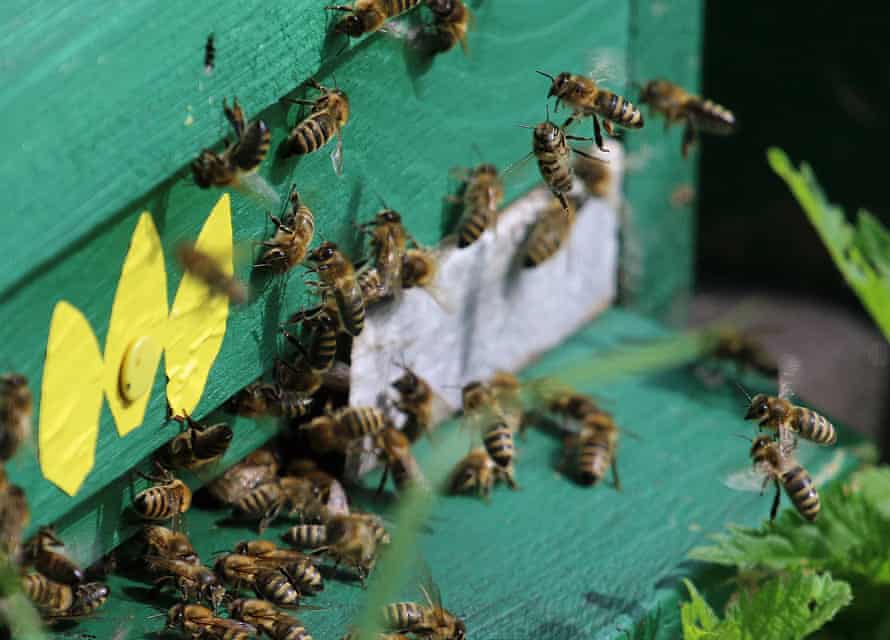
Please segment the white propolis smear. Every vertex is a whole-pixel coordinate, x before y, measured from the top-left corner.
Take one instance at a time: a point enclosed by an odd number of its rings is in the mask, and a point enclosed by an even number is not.
[[[495,229],[486,232],[468,248],[441,248],[437,286],[447,298],[447,310],[423,289],[406,290],[399,301],[369,309],[362,334],[354,341],[352,353],[350,403],[354,405],[380,405],[382,388],[391,395],[390,383],[401,375],[400,363],[410,367],[455,408],[460,406],[460,388],[468,381],[487,378],[497,369],[517,371],[543,352],[554,347],[611,304],[616,294],[618,255],[618,226],[621,195],[621,147],[610,141],[611,153],[601,155],[609,161],[611,185],[607,198],[588,198],[580,204],[570,239],[555,256],[534,268],[522,268],[522,250],[526,236],[539,211],[553,203],[554,196],[545,188],[537,189],[502,212]],[[577,183],[575,193],[582,193]]]

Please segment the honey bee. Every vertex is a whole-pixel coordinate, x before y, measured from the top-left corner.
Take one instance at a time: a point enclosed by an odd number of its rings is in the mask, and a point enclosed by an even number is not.
[[[74,589],[74,599],[72,604],[63,617],[68,618],[75,618],[84,617],[90,615],[103,606],[107,602],[110,595],[110,590],[108,586],[102,583],[97,582],[83,583]]]
[[[397,17],[420,4],[421,0],[355,0],[353,6],[341,5],[325,6],[326,10],[345,12],[349,13],[336,23],[334,28],[335,32],[353,38],[361,37],[363,35],[373,33],[381,29],[387,21]]]
[[[300,621],[293,617],[278,611],[273,604],[264,600],[252,599],[237,599],[230,604],[230,615],[234,618],[250,624],[262,630],[273,640],[313,640]]]
[[[325,525],[311,524],[303,524],[293,526],[284,533],[283,539],[289,544],[297,548],[304,549],[318,549],[324,547],[327,543],[327,530]]]
[[[215,616],[212,610],[200,605],[180,603],[170,608],[167,613],[166,629],[174,629],[184,632],[189,638],[215,640],[248,640],[255,637],[258,632],[256,628],[244,622],[219,618]]]
[[[621,486],[617,468],[618,429],[610,415],[604,412],[597,412],[586,416],[579,433],[568,436],[564,443],[564,448],[570,468],[574,471],[577,481],[584,485],[593,485],[603,478],[611,466],[615,488],[621,491]]]
[[[159,475],[151,476],[140,474],[146,479],[155,483],[155,485],[140,492],[134,498],[134,508],[142,518],[149,520],[173,520],[177,522],[183,513],[190,509],[192,493],[188,486],[163,467],[158,467]]]
[[[583,422],[589,417],[603,412],[596,402],[588,396],[582,394],[569,391],[555,394],[548,400],[547,407],[549,411],[559,414],[567,418]]]
[[[759,435],[752,442],[750,453],[755,469],[763,475],[762,492],[770,481],[774,483],[776,491],[770,514],[770,521],[774,520],[777,514],[781,495],[780,484],[801,516],[810,522],[815,520],[821,508],[820,499],[811,476],[795,459],[791,451],[782,445],[783,435],[778,442],[768,435]]]
[[[354,569],[363,583],[376,564],[379,545],[384,544],[383,540],[388,540],[388,537],[376,521],[363,517],[358,514],[352,514],[345,516],[337,516],[333,518],[325,525],[326,535],[326,545],[322,547],[327,556],[334,560],[336,566],[346,564]]]
[[[610,165],[599,160],[592,160],[588,157],[579,155],[574,158],[573,169],[575,174],[581,181],[585,189],[591,196],[599,198],[605,198],[610,195],[613,181]]]
[[[410,637],[405,634],[380,632],[373,636],[372,640],[410,640]],[[351,630],[340,639],[343,640],[362,640],[357,630]]]
[[[226,147],[222,154],[218,154],[211,150],[205,148],[198,158],[192,162],[191,167],[195,182],[200,188],[219,187],[238,187],[246,177],[256,172],[267,154],[271,139],[271,132],[264,121],[257,120],[247,124],[240,104],[235,98],[232,109],[223,100],[223,110],[236,135],[236,141],[232,144],[226,143]]]
[[[751,397],[746,393],[749,404],[745,417],[746,420],[753,420],[759,422],[759,429],[770,429],[781,435],[783,428],[791,438],[800,437],[824,446],[834,445],[837,441],[837,431],[833,424],[820,414],[810,409],[792,404],[787,398],[791,395],[790,377],[794,374],[786,369],[780,372],[778,396],[771,396],[761,393]]]
[[[463,178],[465,185],[462,198],[463,212],[458,229],[458,248],[464,248],[474,243],[482,234],[486,230],[494,226],[498,216],[498,210],[504,196],[504,186],[497,169],[494,165],[483,163],[468,171]]]
[[[148,570],[160,576],[155,582],[156,585],[170,580],[177,586],[184,601],[200,601],[209,603],[214,609],[218,608],[225,594],[225,590],[214,572],[200,564],[194,564],[180,560],[168,559],[158,556],[149,555],[145,557]]]
[[[732,329],[728,329],[720,333],[717,345],[714,350],[713,355],[717,358],[733,360],[740,370],[751,369],[767,377],[774,378],[779,378],[779,366],[777,362],[761,343],[746,332]]]
[[[212,295],[221,295],[227,297],[232,304],[243,304],[247,299],[247,292],[245,286],[236,278],[226,273],[221,264],[213,257],[197,249],[192,243],[180,243],[176,249],[176,255],[180,264],[185,271],[200,281],[208,288]]]
[[[23,533],[30,520],[30,513],[25,493],[20,487],[9,483],[4,468],[0,464],[0,549],[13,559],[18,556]]]
[[[491,459],[497,464],[505,479],[512,489],[516,489],[517,485],[514,478],[513,461],[515,450],[513,436],[513,430],[503,418],[492,422],[484,428],[482,435],[484,447]]]
[[[30,436],[32,428],[33,401],[26,377],[20,374],[8,373],[0,376],[0,461],[6,461],[14,455],[20,444]]]
[[[342,484],[334,477],[316,467],[314,461],[308,460],[294,460],[289,467],[290,474],[308,479],[312,484],[318,502],[323,508],[325,516],[336,515],[344,515],[349,513],[349,499]],[[299,464],[308,462],[312,467],[301,466]],[[321,522],[327,518],[320,518]]]
[[[358,407],[348,406],[337,410],[331,414],[319,417],[306,424],[301,425],[301,429],[309,431],[326,431],[330,433],[324,439],[334,444],[333,448],[345,451],[358,440],[366,436],[374,436],[389,424],[389,420],[380,409],[370,406],[362,406]]]
[[[272,384],[260,381],[255,381],[240,391],[228,401],[227,408],[235,413],[243,416],[252,417],[272,416],[286,418],[299,418],[308,414],[312,403],[312,398],[302,391],[294,391],[277,384]]]
[[[245,459],[231,467],[218,478],[207,485],[208,492],[218,501],[225,504],[234,504],[240,496],[250,491],[258,486],[275,478],[278,471],[278,462],[274,454],[266,449],[259,449],[246,457]]]
[[[407,250],[403,259],[402,284],[402,289],[408,289],[416,287],[422,288],[443,310],[452,314],[455,306],[449,297],[436,283],[439,266],[438,258],[433,252],[425,249],[414,248]]]
[[[253,557],[258,565],[268,568],[286,568],[298,591],[309,593],[317,593],[324,589],[323,577],[315,565],[309,557],[295,550],[278,548],[273,542],[262,540],[240,542],[235,549],[236,553]]]
[[[283,509],[287,508],[291,515],[302,510],[315,499],[314,492],[311,484],[307,479],[290,477],[282,477],[259,485],[249,492],[241,496],[234,504],[236,517],[251,520],[259,519],[258,530],[261,534]]]
[[[366,306],[375,304],[385,299],[388,295],[384,287],[381,275],[373,266],[366,265],[357,272],[357,281],[363,297]],[[403,264],[403,288],[405,288],[404,281],[405,276],[406,264]]]
[[[158,459],[165,468],[196,470],[218,461],[228,449],[234,434],[228,424],[220,423],[208,426],[194,420],[188,415],[174,417],[174,419],[187,427],[184,431],[167,443],[158,453]]]
[[[144,525],[142,532],[148,550],[148,554],[170,560],[175,560],[197,565],[200,564],[200,560],[188,537],[183,533],[174,531],[158,525]]]
[[[402,492],[412,486],[425,486],[425,481],[422,470],[411,452],[409,439],[399,430],[392,426],[389,426],[379,432],[375,439],[375,446],[385,463],[384,470],[379,487],[378,492],[382,491],[388,477],[391,473],[395,487]]]
[[[605,89],[600,88],[593,79],[580,75],[563,72],[556,77],[543,72],[536,72],[550,79],[552,83],[547,98],[556,97],[556,109],[564,102],[573,110],[573,115],[563,124],[563,130],[575,120],[586,117],[592,117],[595,143],[601,151],[609,151],[604,145],[598,117],[603,119],[603,126],[610,135],[613,133],[612,123],[628,128],[638,129],[643,127],[644,121],[641,111],[625,98]]]
[[[53,581],[70,585],[76,585],[84,582],[84,572],[78,565],[65,555],[53,550],[53,547],[64,547],[64,543],[57,536],[51,527],[45,526],[40,528],[33,538],[25,546],[29,562],[33,562],[35,569],[41,574]]]
[[[309,246],[314,236],[315,221],[312,211],[302,202],[294,184],[288,198],[289,207],[285,215],[280,218],[270,214],[270,219],[276,227],[276,232],[270,240],[264,241],[263,246],[267,248],[262,255],[261,260],[255,267],[262,268],[269,268],[276,273],[285,273],[297,265],[303,262],[307,254]]]
[[[406,243],[410,240],[414,242],[406,230],[402,223],[400,214],[390,209],[384,209],[376,214],[372,222],[364,224],[360,228],[370,235],[374,256],[375,268],[380,278],[385,295],[399,294],[402,287],[402,280],[403,262],[406,250]]]
[[[595,160],[596,158],[578,149],[569,146],[568,141],[573,140],[585,141],[591,139],[567,134],[563,128],[558,127],[550,121],[548,112],[547,119],[533,128],[533,142],[531,154],[536,157],[541,176],[553,194],[559,201],[567,216],[570,210],[568,196],[572,188],[573,168],[569,157],[572,151],[579,155]],[[520,125],[526,128],[532,128],[526,125]]]
[[[219,557],[214,566],[215,573],[223,580],[237,590],[245,586],[253,587],[255,578],[258,573],[266,568],[258,562],[256,557],[235,553],[228,553]]]
[[[289,572],[285,567],[276,569],[264,569],[255,575],[254,588],[258,597],[268,600],[280,607],[298,607],[301,595]]]
[[[435,53],[443,53],[452,49],[456,44],[460,44],[465,54],[468,53],[467,36],[471,24],[472,14],[466,5],[460,0],[426,0],[426,4],[433,14],[434,20],[432,27],[432,35]]]
[[[448,484],[451,493],[456,494],[474,491],[481,497],[488,500],[492,489],[497,479],[506,478],[499,466],[495,464],[484,448],[474,448],[462,459],[455,466],[450,476]]]
[[[534,268],[554,256],[568,239],[575,222],[576,205],[573,199],[569,199],[569,207],[566,211],[560,206],[549,206],[540,212],[538,218],[532,226],[524,246],[524,255],[523,266],[527,268]]]
[[[311,329],[311,337],[308,349],[304,348],[297,338],[285,330],[281,330],[285,336],[301,353],[313,372],[322,373],[329,371],[335,362],[337,350],[337,336],[340,322],[337,307],[331,303],[313,310],[295,314],[288,322],[292,324],[297,321],[302,321],[304,325],[308,324]]]
[[[210,33],[205,43],[204,60],[204,70],[206,75],[211,75],[214,69],[215,55],[214,34]]]
[[[412,442],[416,441],[422,434],[429,434],[439,421],[451,414],[451,410],[446,401],[436,394],[427,382],[408,367],[402,365],[403,374],[390,385],[398,392],[399,396],[395,403],[395,407],[407,417],[403,429],[404,435]]]
[[[342,128],[349,122],[350,106],[346,93],[337,88],[326,88],[313,79],[309,79],[309,84],[321,93],[315,100],[290,100],[294,103],[311,106],[310,114],[292,128],[285,143],[285,156],[304,155],[317,151],[330,141],[332,137],[337,136],[336,146],[331,155],[332,164],[337,175],[343,174],[342,146]]]
[[[74,602],[74,589],[69,585],[56,582],[39,573],[25,575],[21,577],[21,587],[26,596],[30,599],[45,617],[56,617],[64,615],[71,607]]]
[[[521,383],[515,375],[507,371],[499,370],[494,372],[488,383],[494,401],[503,417],[514,432],[522,430],[523,422],[523,412]]]
[[[663,114],[666,128],[677,122],[686,122],[683,137],[682,154],[684,158],[688,156],[689,149],[694,142],[699,131],[718,135],[728,135],[734,132],[736,123],[734,114],[727,109],[711,101],[689,93],[682,88],[668,81],[659,79],[648,82],[641,90],[640,103],[649,105],[653,112]]]
[[[312,640],[312,636],[308,633],[302,623],[296,618],[283,614],[279,614],[278,618],[272,628],[266,632],[272,640]]]
[[[419,637],[440,640],[464,640],[466,633],[465,623],[442,606],[441,594],[431,575],[429,568],[423,565],[423,583],[420,587],[427,604],[420,604],[412,602],[401,602],[388,605],[383,609],[383,618],[387,629],[404,633],[412,633]]]
[[[336,245],[330,242],[325,242],[309,254],[308,259],[314,266],[310,270],[318,274],[319,280],[315,285],[320,288],[326,302],[332,297],[342,329],[352,337],[360,335],[364,324],[365,312],[365,304],[352,263],[339,251]]]

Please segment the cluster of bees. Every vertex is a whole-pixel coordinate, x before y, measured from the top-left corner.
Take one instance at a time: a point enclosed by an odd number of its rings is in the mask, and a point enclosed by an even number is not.
[[[282,275],[301,265],[311,277],[304,284],[320,298],[316,306],[295,312],[280,329],[290,351],[277,359],[271,375],[252,382],[226,402],[228,412],[254,418],[286,421],[285,445],[258,449],[205,486],[209,498],[231,510],[233,520],[255,522],[259,534],[281,517],[291,524],[282,537],[287,548],[266,540],[244,540],[205,566],[184,531],[182,521],[192,504],[192,489],[174,474],[179,470],[196,472],[218,463],[236,435],[227,423],[203,424],[186,415],[175,415],[183,430],[154,454],[155,472],[142,476],[152,484],[134,497],[131,509],[145,522],[140,533],[144,551],[130,567],[160,590],[168,588],[181,600],[166,612],[166,627],[190,638],[240,640],[263,634],[274,640],[312,640],[302,621],[281,609],[295,609],[325,589],[321,562],[347,566],[363,584],[391,540],[381,517],[355,510],[338,475],[354,481],[369,454],[383,467],[378,493],[391,477],[397,492],[428,485],[411,446],[454,412],[423,378],[403,363],[400,377],[388,382],[394,394],[378,406],[350,406],[344,400],[349,388],[348,352],[351,341],[362,333],[367,307],[382,302],[397,302],[404,289],[423,288],[447,311],[447,298],[437,289],[438,253],[414,241],[398,212],[385,207],[360,228],[369,238],[371,258],[355,264],[331,241],[310,249],[315,233],[314,213],[292,187],[281,215],[268,215],[276,230],[265,242],[255,268]],[[580,485],[595,485],[611,471],[616,489],[621,489],[617,469],[618,425],[592,398],[567,390],[537,392],[534,412],[527,407],[527,388],[510,372],[498,371],[490,379],[471,381],[462,387],[462,423],[480,443],[455,465],[444,490],[452,494],[473,493],[487,500],[497,482],[517,489],[515,437],[545,412],[556,419],[563,439],[565,468]],[[606,153],[602,130],[643,128],[644,118],[635,104],[580,74],[538,72],[551,82],[547,96],[572,111],[559,127],[548,118],[534,127],[530,154],[555,199],[529,231],[522,264],[533,268],[557,253],[572,229],[577,202],[571,191],[576,176],[593,196],[604,196],[609,182],[602,161],[568,143],[587,140]],[[77,619],[92,614],[109,599],[109,588],[99,580],[109,567],[103,562],[84,571],[62,552],[63,543],[51,528],[44,528],[23,545],[20,539],[30,517],[23,490],[9,483],[0,466],[0,543],[22,569],[21,588],[48,621]],[[806,520],[815,520],[821,505],[812,479],[794,457],[799,438],[829,446],[837,442],[836,430],[821,414],[789,403],[787,385],[780,384],[779,396],[750,396],[746,418],[773,432],[753,438],[750,455],[762,487],[773,481],[776,491],[770,518],[776,518],[782,488]],[[352,38],[383,30],[410,38],[433,55],[467,44],[471,13],[461,0],[358,0],[352,5],[325,7],[342,14],[333,31]],[[262,120],[248,121],[237,99],[222,109],[236,136],[221,152],[206,148],[190,166],[198,187],[261,188],[257,173],[269,150],[272,133]],[[315,153],[337,138],[331,158],[335,173],[343,174],[343,130],[349,121],[350,103],[345,91],[308,80],[318,96],[311,100],[292,100],[310,111],[292,127],[283,147],[283,157]],[[681,154],[685,157],[699,132],[727,135],[736,126],[732,112],[664,80],[654,80],[641,87],[640,100],[671,123],[685,124]],[[381,640],[398,640],[412,636],[426,640],[463,640],[464,622],[446,609],[427,568],[422,587],[426,601],[393,603],[380,612]],[[503,173],[489,163],[454,173],[463,185],[461,195],[449,197],[463,209],[454,244],[467,248],[496,225],[504,195]],[[7,461],[31,432],[32,399],[25,377],[11,373],[0,378],[0,460]],[[192,244],[181,243],[176,254],[184,269],[202,280],[212,292],[240,305],[248,299],[247,287]],[[773,377],[779,371],[753,343],[729,332],[720,341],[714,355],[739,360]],[[400,31],[392,20],[424,4],[433,18],[411,32]],[[569,126],[590,117],[593,137],[569,135]],[[216,51],[212,34],[205,45],[205,73],[213,73]]]

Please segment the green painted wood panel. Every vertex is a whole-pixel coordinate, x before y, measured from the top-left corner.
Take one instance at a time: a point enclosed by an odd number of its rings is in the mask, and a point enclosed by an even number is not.
[[[640,435],[638,440],[622,435],[619,460],[623,490],[619,493],[608,483],[592,488],[574,485],[556,472],[562,444],[548,433],[533,429],[519,446],[516,467],[521,490],[496,489],[490,504],[468,497],[450,497],[439,501],[419,548],[439,582],[446,605],[466,618],[469,638],[481,640],[512,638],[597,639],[619,638],[646,618],[658,616],[658,629],[649,638],[664,640],[678,638],[676,603],[682,592],[682,577],[703,578],[703,566],[684,560],[687,551],[730,522],[754,526],[767,518],[772,497],[729,490],[719,480],[728,472],[748,466],[747,447],[732,434],[753,432],[753,426],[741,419],[746,403],[732,384],[709,388],[688,368],[650,376],[639,376],[580,388],[601,398],[621,426]],[[621,347],[668,335],[660,325],[628,312],[613,309],[522,373],[526,380],[558,371]],[[85,620],[77,630],[108,638],[117,625],[131,627],[131,637],[149,637],[163,622],[146,618],[173,600],[148,597],[148,588],[117,576],[110,581],[114,596],[101,619]],[[299,614],[316,638],[339,638],[363,606],[365,594],[357,583],[329,581],[323,593],[310,602],[326,609]],[[244,529],[216,526],[226,513],[193,510],[188,520],[192,539],[203,559],[255,534]],[[820,449],[808,466],[816,477],[842,451],[835,473],[842,475],[855,461],[846,447],[857,440],[844,429],[838,449]],[[378,478],[373,474],[365,480],[365,490],[351,492],[361,506],[390,515],[395,505],[391,494],[376,502],[372,494]],[[423,440],[415,447],[421,466],[431,453],[430,441]],[[400,596],[417,600],[421,595],[409,584]],[[275,539],[286,527],[275,526],[262,537]]]
[[[624,266],[622,302],[677,326],[683,323],[692,284],[695,251],[693,239],[695,201],[684,201],[683,192],[696,189],[698,150],[691,152],[689,159],[684,161],[680,153],[682,130],[678,125],[665,134],[662,117],[649,117],[640,135],[626,136],[629,149],[629,163],[625,178],[628,205],[624,235]],[[699,0],[676,3],[659,0],[633,0],[630,39],[629,79],[640,84],[659,77],[668,79],[694,93],[698,90],[700,80],[703,3]]]
[[[378,195],[403,214],[409,229],[421,242],[434,243],[447,231],[450,215],[441,197],[457,186],[447,176],[449,167],[476,164],[475,143],[486,160],[503,166],[525,155],[531,136],[516,125],[542,120],[547,86],[533,69],[585,69],[593,50],[627,51],[629,8],[601,2],[563,2],[482,3],[468,58],[455,50],[422,69],[398,41],[378,34],[362,41],[338,58],[320,57],[326,17],[317,3],[271,3],[259,10],[242,3],[195,2],[186,6],[126,2],[113,11],[80,3],[60,9],[53,3],[4,5],[0,41],[7,56],[2,67],[5,140],[20,153],[2,158],[8,213],[3,219],[8,269],[0,276],[0,338],[8,347],[4,357],[9,366],[27,375],[38,390],[52,306],[64,298],[84,312],[102,346],[121,265],[139,212],[152,211],[165,248],[170,301],[181,277],[170,255],[177,240],[194,237],[221,192],[195,189],[184,166],[203,146],[219,141],[226,131],[219,101],[236,93],[251,117],[261,116],[273,129],[273,153],[296,114],[276,101],[314,73],[329,83],[333,72],[352,100],[353,116],[344,133],[346,178],[334,177],[326,151],[296,162],[269,157],[262,172],[282,195],[294,180],[317,217],[317,236],[338,241],[355,257],[361,248],[352,222],[368,219],[380,205]],[[287,278],[251,280],[256,299],[231,314],[225,342],[196,415],[204,415],[268,367],[279,348],[276,325],[304,301],[300,275]],[[96,466],[76,498],[70,498],[40,478],[33,450],[20,454],[9,465],[11,480],[26,487],[34,516],[31,528],[58,518],[117,477],[172,435],[161,427],[164,417],[163,374],[158,373],[144,425],[123,439],[116,436],[107,407],[103,409]],[[249,280],[252,245],[272,232],[264,209],[238,194],[233,195],[233,231],[244,258],[237,275]],[[209,80],[203,75],[202,46],[210,30],[218,43],[217,70]],[[509,198],[517,197],[538,180],[531,170],[510,185]],[[196,120],[190,127],[183,124],[188,113]]]

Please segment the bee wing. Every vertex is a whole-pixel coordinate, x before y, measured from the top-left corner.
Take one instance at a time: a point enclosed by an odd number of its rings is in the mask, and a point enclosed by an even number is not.
[[[452,315],[456,312],[457,305],[452,296],[445,290],[432,283],[423,287],[422,288],[445,313]]]
[[[518,160],[508,166],[508,167],[499,175],[506,185],[508,180],[512,183],[520,180],[524,174],[528,171],[531,165],[530,162],[534,157],[534,152],[530,150],[530,152]]]
[[[798,380],[800,375],[801,365],[799,358],[790,354],[785,354],[780,358],[779,385],[778,397],[785,399],[789,399],[794,395],[793,386]]]
[[[341,129],[337,128],[337,141],[333,150],[330,156],[333,168],[337,176],[343,176],[343,142]]]
[[[362,474],[376,466],[378,459],[376,454],[369,445],[368,438],[363,438],[349,444],[345,452],[344,471],[344,476],[346,480],[353,484],[357,483]]]
[[[421,581],[419,587],[429,605],[433,607],[441,608],[442,604],[441,594],[439,589],[433,578],[431,570],[427,562],[422,557],[419,560],[420,565]]]
[[[281,200],[275,189],[258,173],[249,173],[240,176],[236,188],[239,192],[255,201],[261,206],[268,209],[278,209],[281,205]]]
[[[455,408],[451,406],[446,399],[434,391],[433,390],[432,395],[431,422],[431,426],[433,427],[451,418],[455,412]]]
[[[726,475],[722,480],[722,484],[727,487],[734,490],[741,491],[759,492],[763,489],[764,474],[751,466],[733,471]]]

